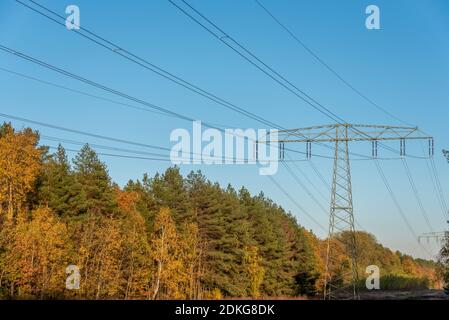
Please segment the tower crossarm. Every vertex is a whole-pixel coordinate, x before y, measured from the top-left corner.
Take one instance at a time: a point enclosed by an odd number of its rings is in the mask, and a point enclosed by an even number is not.
[[[397,126],[377,125],[347,124],[334,124],[330,125],[316,126],[292,129],[282,130],[277,131],[278,135],[278,139],[268,139],[272,142],[286,143],[291,142],[330,142],[343,141],[373,141],[418,139],[425,140],[432,140],[432,137],[422,135],[421,131],[416,127]],[[344,129],[341,127],[347,127],[347,136],[336,136],[335,133],[337,129]],[[259,143],[263,143],[263,141],[259,141]]]
[[[418,238],[419,243],[420,242],[424,239],[428,241],[432,239],[436,240],[437,241],[441,241],[444,239],[449,237],[449,231],[445,231],[441,232],[433,232],[425,233],[421,234]]]

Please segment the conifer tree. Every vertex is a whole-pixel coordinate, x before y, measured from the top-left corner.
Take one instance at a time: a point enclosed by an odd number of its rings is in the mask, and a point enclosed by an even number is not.
[[[148,236],[152,235],[154,220],[156,215],[158,211],[158,207],[157,202],[152,192],[152,182],[148,175],[149,174],[144,174],[142,181],[135,181],[129,180],[124,189],[124,191],[129,192],[135,192],[138,196],[135,203],[135,208],[141,215],[144,218]]]
[[[81,184],[77,182],[71,169],[69,161],[64,148],[60,145],[58,145],[57,151],[43,164],[40,179],[38,194],[39,203],[46,206],[50,207],[57,215],[65,217],[70,217],[77,214],[77,202],[80,201],[80,195],[82,192]]]
[[[154,198],[157,212],[161,207],[166,207],[170,208],[173,219],[179,224],[190,218],[190,211],[188,195],[182,175],[180,174],[179,167],[169,167],[163,175],[156,174],[154,178],[147,182],[150,184],[151,192]]]
[[[97,214],[115,214],[117,207],[110,178],[105,164],[101,162],[93,149],[87,144],[86,144],[76,156],[73,162],[74,164],[74,174],[76,182],[80,185],[80,192],[76,201],[76,209],[78,214],[92,213]]]
[[[204,272],[202,283],[205,291],[211,291],[218,287],[226,296],[245,296],[248,285],[248,280],[245,276],[243,268],[244,248],[248,242],[248,226],[245,213],[242,209],[233,189],[222,190],[219,185],[211,183],[198,171],[189,175],[187,181],[189,188],[189,196],[192,202],[192,209],[198,226],[201,239],[205,243],[204,264]]]

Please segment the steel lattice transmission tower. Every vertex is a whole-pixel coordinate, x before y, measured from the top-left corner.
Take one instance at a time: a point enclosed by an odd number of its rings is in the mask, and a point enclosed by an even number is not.
[[[434,240],[437,242],[438,242],[442,243],[444,240],[449,238],[449,231],[442,231],[440,232],[434,232],[424,233],[418,236],[418,241],[421,243],[423,239],[427,240],[427,244],[428,242],[429,244],[430,240]]]
[[[331,200],[330,204],[329,227],[326,263],[326,271],[324,295],[324,299],[358,299],[358,291],[357,287],[359,279],[357,259],[357,250],[354,220],[349,150],[349,141],[372,141],[372,157],[377,159],[377,151],[378,141],[393,140],[400,140],[400,155],[405,157],[405,140],[422,139],[428,140],[429,156],[433,156],[434,150],[433,138],[422,136],[418,128],[414,127],[346,124],[346,123],[294,129],[278,130],[278,139],[268,139],[268,134],[266,141],[260,141],[256,143],[279,143],[279,157],[283,161],[285,149],[284,143],[306,143],[306,155],[309,160],[312,155],[312,143],[334,143],[334,157]],[[350,261],[344,261],[338,260],[339,254],[344,250],[350,253]]]
[[[419,236],[418,235],[418,240],[421,244],[421,240],[426,239],[428,244],[430,241],[431,240],[435,240],[438,244],[438,242],[442,243],[446,240],[449,239],[449,231],[442,231],[440,232],[434,232],[424,233]],[[449,224],[449,220],[445,221]]]

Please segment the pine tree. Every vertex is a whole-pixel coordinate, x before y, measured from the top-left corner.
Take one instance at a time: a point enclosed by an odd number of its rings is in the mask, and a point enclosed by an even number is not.
[[[247,218],[245,212],[241,207],[235,191],[230,188],[222,190],[218,184],[213,184],[206,180],[200,172],[192,173],[186,178],[195,219],[198,225],[200,237],[205,246],[204,261],[204,274],[202,280],[203,289],[208,292],[219,288],[226,296],[245,296],[249,280],[245,277],[243,268],[244,252],[244,247],[248,244],[249,238]]]
[[[167,207],[171,210],[173,218],[178,225],[191,217],[188,195],[184,180],[180,172],[178,167],[172,167],[167,169],[163,175],[156,174],[154,178],[150,182],[151,192],[154,198],[156,206],[156,211],[163,207]]]
[[[325,279],[325,257],[324,253],[325,243],[310,231],[304,230],[302,236],[306,238],[306,245],[302,250],[304,254],[303,262],[304,266],[300,267],[297,276],[295,277],[297,286],[297,293],[300,295],[315,295],[323,291]]]
[[[116,213],[117,206],[110,178],[104,163],[100,161],[94,150],[93,151],[87,143],[74,158],[74,174],[76,182],[80,187],[80,191],[75,201],[76,205],[76,210],[78,214],[92,213],[97,214],[103,214],[107,215]]]
[[[71,170],[70,164],[65,151],[62,145],[58,145],[58,149],[43,165],[42,172],[39,178],[38,203],[50,207],[57,215],[65,217],[77,216],[77,203],[82,193],[81,185],[76,181],[74,175]]]
[[[284,228],[285,221],[282,219],[285,212],[280,208],[267,199],[262,193],[256,197],[251,197],[246,189],[242,188],[239,193],[241,201],[247,209],[251,224],[250,228],[253,232],[252,237],[259,248],[260,254],[264,261],[265,275],[261,288],[262,292],[266,295],[271,296],[290,296],[294,294],[295,281],[294,275],[297,270],[294,270],[292,244],[289,239]]]
[[[155,217],[158,211],[158,207],[157,202],[153,195],[151,186],[152,182],[148,175],[144,174],[142,182],[138,180],[134,182],[135,181],[130,180],[124,188],[124,192],[135,192],[138,196],[135,203],[135,208],[141,215],[144,218],[148,237],[152,234],[153,230],[153,226]]]

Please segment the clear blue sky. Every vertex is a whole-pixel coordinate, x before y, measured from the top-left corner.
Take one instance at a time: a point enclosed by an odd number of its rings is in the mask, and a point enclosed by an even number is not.
[[[449,4],[446,0],[382,1],[283,1],[261,0],[276,16],[325,61],[357,88],[386,109],[408,122],[415,124],[435,137],[436,151],[435,160],[445,192],[448,188],[449,168],[441,155],[441,148],[449,148],[448,121],[449,115]],[[328,119],[280,87],[182,14],[167,1],[48,1],[39,2],[64,15],[66,5],[77,4],[81,11],[81,25],[195,84],[285,127],[300,127],[330,123]],[[260,124],[223,108],[105,50],[10,0],[0,2],[0,43],[126,93],[198,119],[231,127],[258,128]],[[344,85],[300,47],[264,13],[254,1],[219,1],[191,0],[192,4],[239,41],[301,88],[348,122],[372,124],[401,124],[372,107]],[[164,116],[126,108],[34,82],[0,70],[1,95],[0,112],[62,126],[139,142],[170,147],[169,134],[174,128],[190,128],[191,124]],[[422,257],[430,257],[412,237],[383,185],[372,161],[352,161],[352,169],[355,215],[360,224],[386,246]],[[256,166],[182,166],[182,172],[200,169],[212,180],[238,187],[244,185],[254,193],[262,191],[295,215],[300,223],[321,236],[326,236],[306,217],[265,177],[259,176]],[[381,163],[394,191],[416,234],[429,231],[419,210],[400,160]],[[23,73],[75,89],[125,102],[117,98],[0,51],[0,67]],[[424,160],[408,159],[425,207],[435,230],[442,230],[445,225]],[[145,171],[151,175],[166,169],[168,163],[104,157],[113,179],[122,186],[129,179],[139,179]],[[275,178],[323,225],[327,227],[327,217],[285,171],[281,169]],[[126,146],[41,127],[33,126],[44,135],[121,147]],[[366,30],[365,25],[365,7],[370,4],[377,4],[381,11],[381,30]],[[322,192],[323,197],[316,195],[324,207],[329,208],[329,193],[306,162],[298,162],[299,166]],[[315,163],[330,184],[332,165],[330,160],[313,159]],[[357,143],[351,150],[370,155],[370,144]],[[407,151],[418,155],[421,151],[418,144],[409,143]],[[328,150],[315,146],[313,152],[330,154]],[[12,121],[18,127],[29,125],[20,121]],[[303,152],[305,146],[290,146]],[[385,151],[380,150],[382,156],[392,156]],[[427,247],[435,253],[436,244]],[[66,143],[67,148],[79,148]],[[390,145],[399,149],[399,143]]]

